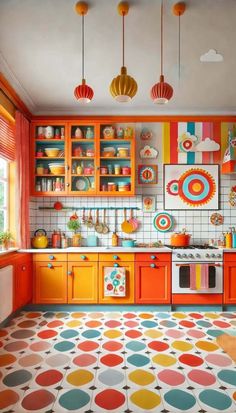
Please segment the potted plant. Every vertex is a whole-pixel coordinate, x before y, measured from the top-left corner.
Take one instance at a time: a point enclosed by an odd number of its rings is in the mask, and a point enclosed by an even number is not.
[[[74,213],[70,218],[67,224],[68,229],[71,231],[73,231],[72,241],[72,245],[73,247],[77,247],[81,245],[81,234],[78,233],[79,228],[80,230],[80,226],[81,226],[76,213]]]
[[[3,249],[8,250],[10,246],[11,241],[15,239],[14,238],[10,231],[8,230],[6,231],[1,231],[0,234],[0,243],[3,247]]]

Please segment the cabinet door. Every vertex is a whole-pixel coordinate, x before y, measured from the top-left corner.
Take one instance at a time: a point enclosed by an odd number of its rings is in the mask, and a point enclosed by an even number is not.
[[[81,303],[97,303],[98,291],[97,278],[97,262],[68,262],[68,303],[74,303],[72,304]]]
[[[169,304],[171,295],[170,292],[170,264],[166,262],[163,262],[156,264],[148,262],[137,262],[135,267],[136,299],[136,303],[148,303],[159,304]]]
[[[99,265],[99,303],[116,304],[122,304],[127,303],[131,304],[134,303],[134,262],[124,262],[120,261],[119,264],[115,264],[125,268],[126,286],[126,293],[125,297],[111,296],[105,296],[104,289],[104,281],[105,267],[115,267],[113,262],[100,262]]]
[[[224,265],[224,304],[236,304],[236,261],[234,262],[225,262]]]
[[[32,264],[31,257],[27,257],[19,260],[18,259],[15,266],[14,283],[14,305],[13,307],[14,311],[32,301]]]
[[[62,303],[67,303],[67,263],[63,262],[58,262],[54,263],[48,262],[34,262],[34,303],[49,303],[53,304]]]

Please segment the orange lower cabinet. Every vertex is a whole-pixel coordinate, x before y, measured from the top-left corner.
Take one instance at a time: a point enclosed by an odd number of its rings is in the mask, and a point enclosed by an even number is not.
[[[69,262],[68,265],[68,303],[72,304],[87,303],[98,303],[98,266],[97,262]]]
[[[136,262],[135,267],[135,280],[136,295],[135,299],[136,303],[151,304],[170,304],[171,300],[171,290],[170,286],[171,280],[171,266],[170,262],[160,262],[156,263],[152,262]]]
[[[14,279],[14,302],[13,307],[14,311],[32,301],[33,290],[32,289],[33,282],[32,265],[32,258],[29,254],[27,257],[22,257],[17,258],[15,266]]]
[[[224,264],[224,304],[236,304],[236,261],[226,261]]]
[[[107,262],[100,262],[99,265],[99,303],[110,304],[134,304],[134,262],[119,261],[119,263],[114,263],[112,260]],[[124,268],[125,280],[125,295],[123,296],[116,295],[110,296],[112,295],[107,295],[105,284],[106,284],[106,277],[110,277],[107,274],[112,272],[112,268],[117,268],[119,267]],[[119,278],[117,278],[117,292],[119,289]]]
[[[50,262],[34,262],[34,303],[46,304],[47,303],[54,304],[58,304],[67,303],[67,262]]]

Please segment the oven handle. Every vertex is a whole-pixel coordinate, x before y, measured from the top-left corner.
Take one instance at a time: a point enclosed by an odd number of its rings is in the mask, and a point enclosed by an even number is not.
[[[221,264],[219,263],[214,263],[216,264],[212,263],[206,263],[210,266],[219,267],[221,267]],[[188,267],[191,265],[189,264],[175,264],[175,266],[180,267],[184,266],[182,267]]]

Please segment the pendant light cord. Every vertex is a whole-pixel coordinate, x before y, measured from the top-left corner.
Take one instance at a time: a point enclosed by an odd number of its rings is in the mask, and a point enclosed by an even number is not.
[[[82,14],[82,79],[84,79],[84,14]]]
[[[161,5],[161,75],[163,75],[163,0],[162,0]]]
[[[125,15],[123,12],[122,17],[122,65],[124,68],[125,52],[125,39],[124,41],[125,35],[125,26],[124,19]]]
[[[178,80],[180,81],[180,66],[181,50],[181,44],[180,40],[181,36],[181,32],[180,17],[180,13],[178,17],[179,21],[178,34],[178,44],[179,42],[178,47],[178,78],[179,78]]]

